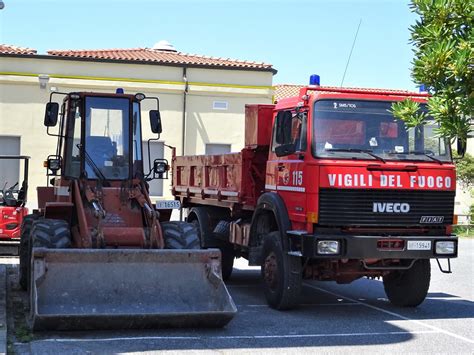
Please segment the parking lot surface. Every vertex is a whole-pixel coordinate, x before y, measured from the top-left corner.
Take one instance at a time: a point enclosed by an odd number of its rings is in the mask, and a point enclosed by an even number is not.
[[[232,278],[227,284],[239,311],[237,315],[224,329],[181,329],[167,330],[48,333],[36,333],[31,341],[23,344],[11,336],[12,348],[17,354],[62,354],[155,353],[160,352],[181,354],[185,353],[200,354],[230,353],[267,354],[336,353],[393,353],[474,354],[474,268],[472,258],[474,254],[474,239],[460,239],[459,258],[452,261],[453,274],[444,274],[439,271],[436,261],[432,261],[432,281],[428,297],[422,305],[414,309],[394,307],[386,300],[382,282],[377,280],[361,279],[348,285],[338,285],[332,282],[305,281],[301,306],[293,311],[280,312],[267,307],[260,285],[260,268],[248,268],[245,260],[237,260]],[[12,263],[15,259],[4,259],[3,263]],[[18,266],[10,265],[10,274]]]

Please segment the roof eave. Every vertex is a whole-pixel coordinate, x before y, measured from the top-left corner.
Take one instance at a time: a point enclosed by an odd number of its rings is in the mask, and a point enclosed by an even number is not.
[[[60,60],[91,62],[113,63],[118,64],[131,64],[148,65],[163,66],[185,68],[198,68],[222,70],[256,71],[259,72],[271,72],[274,76],[278,71],[273,68],[259,68],[231,66],[225,66],[210,64],[208,64],[163,63],[159,62],[135,60],[112,59],[92,58],[61,56],[49,55],[27,54],[0,53],[0,57],[14,57],[18,58]]]

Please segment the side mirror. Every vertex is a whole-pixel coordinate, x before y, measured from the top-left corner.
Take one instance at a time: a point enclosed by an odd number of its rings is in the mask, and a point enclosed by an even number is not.
[[[457,141],[457,154],[462,158],[463,158],[466,152],[467,145],[467,141],[458,138]]]
[[[278,157],[287,156],[296,152],[296,145],[292,143],[288,144],[286,144],[280,145],[275,148],[275,153],[277,156]]]
[[[149,113],[150,119],[151,131],[158,134],[162,133],[161,116],[159,111],[157,110],[151,110]]]
[[[46,104],[46,105],[44,121],[44,125],[47,127],[52,127],[56,126],[58,119],[59,108],[59,104],[55,102],[50,102]]]
[[[276,121],[276,144],[288,144],[291,140],[291,126],[292,116],[290,111],[281,111],[277,114]]]

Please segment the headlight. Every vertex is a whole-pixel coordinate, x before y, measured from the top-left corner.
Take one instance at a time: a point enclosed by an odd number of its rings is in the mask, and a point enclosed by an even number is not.
[[[437,241],[435,245],[436,247],[436,254],[454,254],[455,252],[455,242],[453,241]]]
[[[339,241],[329,240],[321,240],[323,241],[318,241],[317,246],[317,253],[320,254],[326,255],[333,254],[339,254],[340,250],[340,245]]]

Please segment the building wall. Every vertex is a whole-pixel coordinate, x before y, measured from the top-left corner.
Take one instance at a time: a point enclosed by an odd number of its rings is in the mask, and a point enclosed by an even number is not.
[[[44,109],[52,90],[63,92],[78,91],[113,92],[120,86],[127,93],[143,92],[146,96],[159,96],[163,130],[159,141],[177,148],[177,153],[182,154],[183,106],[185,85],[183,77],[183,68],[153,65],[110,63],[36,58],[0,57],[0,135],[21,136],[21,154],[31,156],[30,167],[29,207],[33,208],[37,207],[36,187],[46,183],[45,169],[43,163],[47,156],[55,153],[56,138],[48,136],[43,125]],[[186,77],[188,81],[186,100],[186,131],[185,154],[204,154],[206,143],[230,143],[233,151],[239,151],[244,145],[244,104],[249,103],[271,103],[273,74],[269,72],[235,70],[187,68]],[[142,127],[144,140],[156,137],[150,130],[147,111],[156,108],[152,100],[142,103]],[[40,88],[38,74],[47,74],[50,78],[45,89]],[[227,101],[227,110],[213,110],[213,101]],[[163,198],[170,198],[170,180],[164,182]],[[165,148],[165,158],[171,159],[170,149]],[[57,95],[58,102],[63,99]]]

